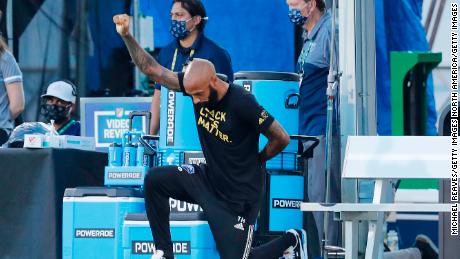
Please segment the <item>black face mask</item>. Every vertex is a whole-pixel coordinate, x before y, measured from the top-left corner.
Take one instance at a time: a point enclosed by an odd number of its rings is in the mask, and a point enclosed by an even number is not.
[[[43,109],[41,111],[47,121],[49,121],[53,120],[57,123],[61,123],[67,120],[68,116],[71,106],[64,106],[53,104],[48,104],[44,103],[41,108]]]
[[[215,105],[218,101],[217,90],[216,90],[210,86],[210,92],[209,97],[207,101],[202,103],[204,105],[211,107]]]

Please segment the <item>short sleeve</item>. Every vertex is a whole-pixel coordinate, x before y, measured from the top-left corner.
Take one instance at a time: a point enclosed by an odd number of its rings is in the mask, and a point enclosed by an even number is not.
[[[238,113],[243,120],[247,123],[255,128],[260,132],[264,133],[270,126],[274,120],[273,116],[266,111],[256,100],[252,94],[248,92],[243,92],[243,95],[240,102],[239,102],[237,107]]]
[[[21,82],[23,81],[22,76],[22,74],[16,61],[14,57],[9,51],[5,51],[2,55],[1,57],[0,68],[3,78],[5,84],[9,84],[17,82]]]

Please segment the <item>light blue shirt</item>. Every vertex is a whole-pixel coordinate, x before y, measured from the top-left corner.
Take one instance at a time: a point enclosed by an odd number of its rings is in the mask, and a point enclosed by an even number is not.
[[[6,89],[6,85],[17,82],[22,82],[22,74],[16,61],[13,55],[6,49],[2,55],[1,53],[0,60],[0,129],[4,129],[8,132],[12,129],[14,125],[13,121],[10,116],[9,105],[9,101]]]
[[[303,70],[303,65],[306,63],[310,63],[310,64],[320,68],[329,67],[330,51],[330,43],[332,27],[332,21],[330,12],[326,12],[320,19],[315,26],[310,32],[304,31],[304,42],[302,50],[299,56],[297,66],[298,72],[302,74]],[[335,42],[335,52],[337,58],[338,56],[338,34],[337,32]],[[338,65],[338,62],[335,63]]]
[[[299,91],[300,95],[299,112],[299,134],[317,136],[326,134],[327,108],[327,98],[326,94],[327,84],[327,79],[329,71],[330,53],[330,43],[332,28],[332,21],[330,13],[326,12],[321,17],[312,30],[304,33],[305,38],[303,47],[298,59],[297,70],[301,75],[302,79]],[[335,50],[337,50],[337,38],[335,38]],[[334,52],[336,57],[338,56],[338,52]],[[335,58],[336,62],[339,59]]]

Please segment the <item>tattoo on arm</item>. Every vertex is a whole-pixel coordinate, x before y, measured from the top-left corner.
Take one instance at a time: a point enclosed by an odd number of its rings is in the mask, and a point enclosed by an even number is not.
[[[156,60],[141,47],[131,35],[127,35],[121,38],[124,40],[125,44],[129,51],[131,57],[136,65],[141,71],[143,73],[156,82],[165,86],[169,89],[176,91],[180,90],[178,78],[177,74],[160,65]]]
[[[275,156],[283,150],[289,143],[289,136],[280,124],[275,120],[274,120],[267,130],[267,131],[263,133],[267,138],[268,142],[260,154],[261,162],[265,162]]]

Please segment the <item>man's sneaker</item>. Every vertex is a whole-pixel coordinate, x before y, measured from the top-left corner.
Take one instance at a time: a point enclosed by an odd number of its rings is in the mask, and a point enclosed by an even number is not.
[[[285,250],[284,254],[284,259],[308,259],[307,252],[307,237],[306,233],[303,229],[299,230],[293,229],[291,229],[286,232],[293,234],[295,238],[296,242],[295,246],[292,246]]]
[[[151,259],[165,259],[164,254],[165,253],[161,250],[156,250],[152,256]]]
[[[438,256],[439,252],[437,247],[436,246],[428,236],[421,234],[416,236],[416,238],[414,246],[418,248],[420,250],[422,257],[422,259],[438,259]]]

